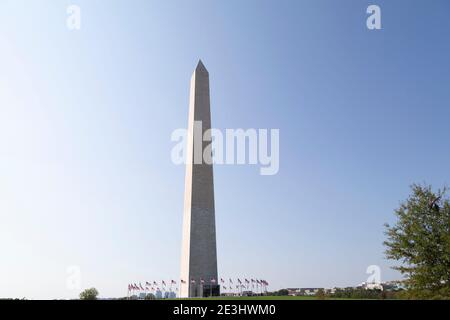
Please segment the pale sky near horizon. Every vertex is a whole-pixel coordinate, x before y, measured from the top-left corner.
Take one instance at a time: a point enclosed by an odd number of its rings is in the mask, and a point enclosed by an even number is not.
[[[214,173],[219,277],[267,279],[272,290],[288,287],[324,287],[357,285],[367,279],[367,266],[380,265],[382,281],[402,278],[383,256],[383,223],[394,221],[393,210],[408,196],[410,184],[426,182],[437,188],[449,184],[450,30],[448,1],[325,0],[139,1],[99,0],[43,1],[1,0],[0,5],[0,297],[55,298],[75,298],[83,288],[96,287],[102,297],[126,296],[127,283],[179,279],[184,182],[184,167],[171,163],[171,132],[187,125],[190,77],[200,57],[210,72],[212,124],[218,128],[275,128],[280,130],[280,170],[276,176],[261,176],[256,165],[216,166]],[[367,8],[371,3],[381,6],[383,30],[371,31],[366,28]],[[81,7],[81,31],[71,31],[66,28],[67,8],[71,3]],[[73,265],[81,271],[81,287],[72,289],[67,286]]]

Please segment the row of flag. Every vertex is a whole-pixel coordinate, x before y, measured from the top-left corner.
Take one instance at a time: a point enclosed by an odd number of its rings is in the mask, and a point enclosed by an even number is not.
[[[155,281],[151,282],[146,281],[144,287],[140,282],[138,286],[136,283],[128,284],[128,291],[140,290],[145,291],[149,291],[159,290],[159,283]],[[256,279],[249,279],[245,278],[243,279],[237,278],[236,284],[236,288],[243,288],[251,284],[252,285],[263,286],[267,286],[270,284],[266,280]],[[228,288],[233,289],[233,280],[230,278],[228,282]],[[227,290],[227,287],[224,285],[226,281],[222,278],[220,278],[220,282],[225,290]],[[178,283],[174,280],[169,280],[170,287]],[[210,278],[210,283],[214,284],[218,281],[214,278]],[[167,286],[166,282],[162,279],[161,284],[163,288]],[[191,284],[196,284],[197,282],[193,277],[190,281]],[[205,284],[205,280],[202,278],[200,278],[199,281],[200,284]],[[180,279],[181,284],[187,284],[186,280]]]
[[[145,282],[145,286],[142,285],[140,281],[138,286],[136,283],[128,284],[128,291],[140,290],[145,291],[154,291],[156,287],[156,290],[159,290],[158,283],[155,281],[152,282]],[[161,282],[161,286],[165,288],[166,284],[164,280]],[[172,280],[170,281],[170,285],[176,285],[176,281]]]

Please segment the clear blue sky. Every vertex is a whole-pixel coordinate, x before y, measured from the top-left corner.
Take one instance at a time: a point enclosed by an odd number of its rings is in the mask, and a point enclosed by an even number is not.
[[[187,126],[189,79],[200,57],[210,71],[213,126],[219,128],[280,128],[280,170],[277,176],[261,176],[257,166],[216,166],[215,181],[219,275],[223,277],[255,277],[268,280],[272,288],[355,285],[367,279],[366,267],[375,264],[381,267],[383,281],[400,278],[383,256],[383,223],[393,221],[393,210],[408,196],[410,183],[425,181],[437,187],[449,183],[450,53],[450,4],[447,0],[419,1],[330,1],[255,1],[99,1],[42,1],[2,0],[0,6],[0,297],[75,298],[80,291],[66,288],[68,266],[80,266],[82,288],[95,286],[104,297],[125,295],[128,282],[179,278],[184,181],[184,167],[171,164],[171,131]],[[82,27],[79,32],[66,29],[66,8],[70,3],[82,7]],[[378,4],[382,11],[382,31],[369,31],[366,27],[367,5]]]

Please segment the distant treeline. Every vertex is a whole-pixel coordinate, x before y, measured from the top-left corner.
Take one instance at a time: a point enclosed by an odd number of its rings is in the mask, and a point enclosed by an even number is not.
[[[319,299],[401,299],[406,298],[403,291],[390,291],[372,290],[368,290],[361,288],[345,288],[341,289],[337,289],[334,293],[326,292],[322,288],[312,297]],[[282,289],[274,292],[267,293],[267,295],[280,296],[288,296],[288,290]]]
[[[341,298],[348,299],[395,299],[402,298],[402,291],[391,291],[373,290],[369,290],[361,288],[352,288],[350,289],[345,289],[337,290],[333,293],[323,294],[323,297],[337,298],[337,299]],[[321,293],[318,293],[318,297],[320,298]]]

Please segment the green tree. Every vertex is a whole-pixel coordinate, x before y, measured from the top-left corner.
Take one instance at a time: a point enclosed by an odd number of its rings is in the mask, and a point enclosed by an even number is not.
[[[144,299],[147,300],[154,300],[156,299],[154,294],[150,293],[148,293],[145,297]]]
[[[450,202],[446,195],[447,188],[434,192],[430,186],[416,184],[411,187],[412,193],[406,201],[402,203],[395,213],[397,220],[395,225],[391,226],[387,223],[385,233],[388,239],[383,243],[387,248],[386,257],[400,262],[399,266],[393,267],[406,276],[407,295],[412,298],[450,298]]]
[[[325,292],[323,288],[319,288],[317,292],[316,291],[315,295],[317,298],[317,299],[321,300],[325,299],[326,295],[325,296]]]
[[[81,300],[96,300],[98,295],[98,292],[96,288],[88,288],[90,289],[86,289],[82,292],[81,292],[79,296]]]
[[[287,296],[289,292],[288,291],[287,289],[282,289],[278,290],[275,294],[275,295],[280,296]]]

